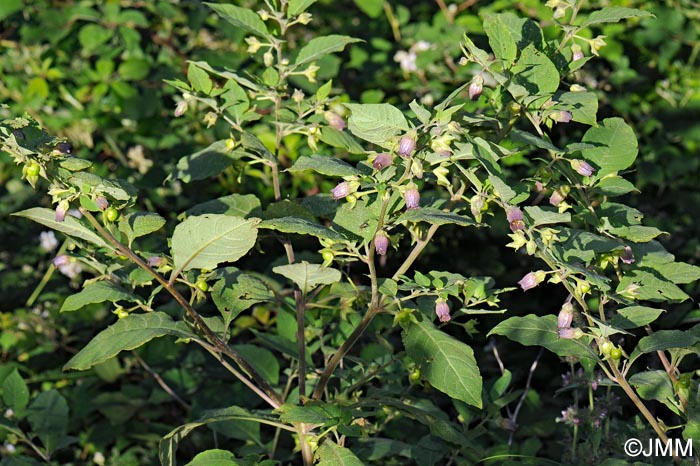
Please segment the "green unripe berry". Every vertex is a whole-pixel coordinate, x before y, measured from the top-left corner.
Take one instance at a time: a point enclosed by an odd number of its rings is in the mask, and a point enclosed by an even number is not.
[[[119,218],[120,214],[118,210],[113,207],[109,207],[104,211],[105,213],[105,218],[110,222],[114,222]]]
[[[619,348],[612,348],[610,352],[610,357],[614,360],[620,360],[622,356],[622,350]]]
[[[334,255],[332,251],[326,250],[322,252],[322,257],[325,263],[326,262],[330,262],[334,259]]]
[[[420,369],[416,368],[409,373],[409,380],[414,383],[420,382],[421,378],[421,373]]]
[[[32,162],[27,166],[26,171],[26,175],[29,176],[35,177],[39,175],[40,171],[40,167],[37,163],[33,162]]]
[[[205,281],[201,280],[196,283],[197,288],[204,292],[208,291],[209,287],[208,283]]]

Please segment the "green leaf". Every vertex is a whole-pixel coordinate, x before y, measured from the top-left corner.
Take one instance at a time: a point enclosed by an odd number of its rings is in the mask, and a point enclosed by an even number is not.
[[[594,176],[600,178],[627,168],[633,164],[637,156],[638,150],[638,144],[633,129],[620,118],[609,118],[600,122],[598,127],[592,127],[583,135],[582,142],[591,144],[597,147],[581,150],[583,157],[597,165],[598,170]]]
[[[417,103],[415,99],[409,104],[410,109],[414,112],[416,116],[421,123],[426,124],[430,121],[431,117],[431,112],[418,103]]]
[[[220,140],[215,142],[208,147],[195,153],[181,158],[177,163],[175,168],[172,173],[168,176],[167,180],[181,180],[187,183],[198,180],[209,178],[218,174],[233,164],[235,160],[247,155],[244,151],[228,151],[225,140]]]
[[[633,270],[623,276],[615,292],[620,293],[633,288],[634,297],[638,300],[646,300],[658,302],[668,301],[677,302],[684,301],[690,297],[673,283],[660,278],[656,274],[642,270]]]
[[[336,176],[340,177],[358,175],[362,173],[362,171],[335,157],[319,155],[313,155],[309,156],[303,156],[299,157],[293,166],[288,169],[289,172],[296,172],[308,170],[312,170],[323,175],[330,176]]]
[[[87,24],[81,28],[78,36],[81,46],[87,51],[91,51],[95,50],[108,41],[114,36],[114,30],[106,28],[100,25],[91,23],[92,24]]]
[[[354,455],[352,451],[347,448],[341,447],[330,440],[326,440],[318,449],[315,454],[315,459],[317,466],[364,466],[364,464]]]
[[[536,206],[526,206],[524,209],[526,213],[533,221],[531,226],[536,226],[571,222],[571,215],[568,213],[560,213],[554,208],[546,207],[544,208]]]
[[[629,383],[634,387],[641,397],[647,400],[656,400],[663,403],[679,415],[680,413],[680,407],[676,405],[674,392],[671,380],[667,373],[663,370],[657,370],[653,371],[646,371],[635,374],[629,378]]]
[[[562,357],[575,356],[580,358],[595,359],[595,355],[586,344],[580,341],[562,339],[558,338],[557,321],[557,316],[552,314],[544,316],[531,315],[521,317],[512,317],[500,323],[490,331],[488,335],[502,335],[512,340],[527,346],[541,346]]]
[[[520,142],[543,149],[550,150],[554,152],[559,153],[564,152],[555,146],[549,141],[525,131],[514,129],[511,132],[511,136],[512,140],[516,142]]]
[[[278,360],[273,353],[266,349],[254,345],[246,344],[234,345],[234,349],[264,378],[274,386],[279,383],[279,374],[280,368]]]
[[[80,171],[90,167],[93,163],[87,160],[74,157],[70,157],[59,162],[59,165],[67,170],[72,171]]]
[[[656,320],[663,311],[664,310],[641,306],[630,306],[628,307],[617,310],[617,314],[610,320],[610,325],[616,328],[625,329],[631,329],[644,326]]]
[[[482,407],[481,391],[482,387],[482,380],[471,347],[455,339],[439,330],[431,322],[425,321],[411,324],[402,336],[408,355],[421,371],[423,377],[429,381],[432,386],[452,397],[478,408]]]
[[[312,264],[305,262],[274,267],[273,272],[282,275],[297,284],[304,294],[318,285],[332,284],[341,280],[341,272],[333,268],[323,267],[318,264]]]
[[[640,225],[633,225],[629,226],[624,226],[606,230],[619,237],[638,243],[646,243],[664,233],[664,232],[655,227],[644,226]]]
[[[289,18],[298,15],[302,13],[309,8],[312,4],[316,2],[316,0],[290,0],[288,5],[287,16]]]
[[[337,425],[342,415],[342,411],[338,406],[320,401],[313,401],[301,406],[289,404],[284,404],[277,409],[279,413],[281,421],[289,424],[297,422],[308,424],[313,424],[322,425],[326,427]]]
[[[522,52],[515,65],[512,69],[513,78],[513,82],[519,86],[512,86],[508,89],[517,100],[527,96],[548,96],[554,93],[558,89],[560,76],[556,67],[544,53],[538,50],[531,44],[526,47]]]
[[[376,18],[383,12],[384,0],[354,0],[354,2],[365,14],[371,18]]]
[[[509,202],[516,196],[516,192],[498,176],[490,174],[488,178],[493,186],[496,195],[505,203]]]
[[[687,331],[675,330],[659,330],[651,335],[641,338],[634,352],[646,353],[673,348],[685,348],[690,347],[700,342],[699,337]]]
[[[667,280],[677,284],[690,284],[700,279],[700,267],[682,262],[669,262],[671,263],[660,264],[653,267],[656,270]]]
[[[2,2],[0,2],[0,20],[2,20],[14,13],[22,9],[24,4],[23,0],[5,0]]]
[[[600,192],[602,194],[609,197],[614,197],[623,195],[632,192],[639,192],[637,188],[631,182],[619,176],[613,175],[609,175],[599,180],[595,186]]]
[[[517,54],[517,47],[516,42],[510,31],[502,21],[501,15],[491,14],[486,14],[484,18],[483,25],[484,31],[487,35],[491,48],[497,58],[505,62],[504,67],[509,67],[511,63],[515,61]]]
[[[236,461],[234,454],[229,451],[213,449],[202,452],[196,455],[186,466],[238,466],[241,464]]]
[[[105,241],[92,231],[83,225],[75,218],[69,215],[66,216],[63,222],[57,222],[55,219],[55,211],[51,209],[36,207],[12,214],[13,215],[26,218],[41,224],[72,237],[82,239],[100,247],[107,247]]]
[[[74,356],[64,365],[63,369],[86,370],[117,355],[120,351],[135,349],[153,339],[167,335],[171,335],[181,338],[189,338],[193,336],[183,324],[178,324],[168,315],[162,312],[152,312],[145,314],[133,314],[118,321],[101,332],[89,342],[87,346]]]
[[[579,26],[581,28],[588,27],[595,24],[615,22],[619,22],[620,20],[632,17],[653,17],[654,15],[648,12],[641,10],[632,8],[620,7],[605,7],[600,10],[595,11],[588,16]]]
[[[332,127],[325,127],[320,130],[319,139],[323,142],[333,147],[345,149],[352,154],[360,154],[364,153],[364,149],[362,147],[351,135],[344,131],[340,131]]]
[[[209,96],[213,88],[213,83],[209,76],[207,72],[201,69],[194,64],[190,62],[188,68],[187,77],[192,86],[195,91],[201,92]]]
[[[210,294],[214,302],[224,319],[224,325],[227,327],[233,319],[238,316],[241,312],[258,303],[272,301],[275,296],[265,282],[251,274],[247,274],[234,267],[226,267],[217,270],[216,275],[217,280],[212,289]]]
[[[5,378],[2,385],[3,399],[6,405],[14,411],[14,415],[17,419],[21,419],[24,417],[25,409],[29,401],[29,390],[27,386],[17,369],[13,369]]]
[[[262,221],[257,227],[261,229],[269,229],[286,233],[314,236],[323,239],[329,239],[335,241],[341,241],[345,238],[340,234],[334,231],[329,228],[302,218],[294,217],[283,217]]]
[[[158,230],[164,226],[166,222],[166,220],[158,214],[150,212],[135,212],[122,217],[119,221],[119,230],[127,237],[129,246],[131,246],[131,244],[135,238],[145,236]]]
[[[57,390],[53,389],[52,390],[41,393],[32,401],[27,410],[27,418],[31,426],[33,432],[38,435],[49,455],[58,447],[65,435],[69,418],[69,409],[66,401]]]
[[[351,132],[359,138],[386,148],[390,148],[395,142],[390,139],[402,132],[408,131],[408,124],[402,112],[395,107],[389,104],[343,104],[353,112],[348,121],[348,127]]]
[[[399,216],[395,221],[397,223],[411,222],[415,223],[420,222],[424,222],[436,225],[455,224],[462,226],[473,226],[477,224],[470,218],[450,212],[446,212],[436,208],[428,207],[423,207],[423,208],[408,210]]]
[[[249,9],[229,4],[215,4],[204,2],[220,16],[231,24],[248,32],[266,39],[270,37],[265,24],[257,13]]]
[[[347,36],[339,35],[331,35],[327,36],[316,37],[310,40],[299,52],[296,58],[295,67],[318,60],[328,54],[341,51],[350,43],[360,42],[361,40]]]
[[[220,214],[246,218],[255,214],[260,215],[260,210],[261,206],[259,198],[253,194],[242,195],[236,193],[201,203],[190,208],[185,213],[186,217],[208,214]]]
[[[172,238],[172,248],[174,264],[177,270],[206,269],[214,269],[219,263],[236,261],[248,252],[255,244],[257,237],[257,226],[259,219],[243,219],[236,217],[218,214],[206,214],[201,216],[189,217],[175,228]]]
[[[594,92],[565,92],[555,97],[558,103],[556,107],[568,111],[572,114],[572,120],[581,123],[593,126],[596,126],[597,122],[598,99]]]
[[[77,293],[66,298],[59,312],[67,312],[79,310],[86,305],[108,301],[113,303],[121,300],[128,301],[139,301],[139,297],[123,289],[116,284],[108,281],[100,281],[87,285],[84,289]]]

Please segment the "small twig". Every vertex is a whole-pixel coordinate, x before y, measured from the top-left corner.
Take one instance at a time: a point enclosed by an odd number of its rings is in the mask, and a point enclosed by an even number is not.
[[[169,394],[175,401],[187,411],[191,411],[191,406],[187,403],[163,380],[161,376],[152,369],[135,351],[131,351],[132,355],[136,358],[137,362],[152,376],[165,392]]]
[[[530,368],[528,376],[524,390],[522,396],[521,396],[510,420],[513,429],[510,434],[508,443],[509,447],[512,443],[516,428],[517,424],[517,418],[519,414],[520,410],[529,391],[534,373],[538,365],[538,363],[543,353],[543,349],[541,346],[537,355]]]

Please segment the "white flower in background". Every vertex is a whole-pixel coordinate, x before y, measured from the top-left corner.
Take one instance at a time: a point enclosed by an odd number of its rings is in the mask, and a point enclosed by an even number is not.
[[[408,52],[401,50],[394,55],[394,61],[399,62],[400,66],[403,71],[408,73],[415,72],[417,69],[416,60],[417,56],[415,52]]]
[[[53,231],[45,231],[41,232],[39,236],[41,248],[48,252],[55,250],[58,245],[58,242]]]
[[[82,268],[79,262],[74,258],[70,257],[66,255],[59,255],[53,259],[53,265],[63,274],[72,279],[77,277],[79,273],[82,273]]]
[[[411,47],[411,50],[419,52],[425,51],[431,48],[432,43],[422,40],[421,40],[417,42]]]

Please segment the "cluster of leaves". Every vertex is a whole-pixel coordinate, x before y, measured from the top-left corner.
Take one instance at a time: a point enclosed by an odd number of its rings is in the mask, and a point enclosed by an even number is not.
[[[35,464],[31,456],[75,465],[91,453],[98,464],[142,464],[156,460],[148,448],[161,437],[157,455],[163,465],[295,463],[297,451],[306,464],[470,464],[493,455],[546,456],[541,443],[554,435],[554,417],[543,421],[539,412],[550,404],[505,367],[491,342],[498,365],[488,363],[489,354],[480,350],[484,336],[502,335],[522,345],[542,347],[570,361],[572,378],[562,392],[574,394],[575,404],[559,419],[571,427],[570,445],[556,454],[567,462],[578,462],[580,449],[590,447],[601,453],[597,459],[621,455],[621,436],[651,432],[666,440],[666,427],[647,408],[644,399],[664,405],[685,439],[698,439],[698,378],[687,362],[697,360],[700,327],[651,331],[672,304],[690,301],[683,287],[700,279],[700,268],[676,260],[657,239],[664,231],[642,224],[642,212],[624,203],[636,189],[622,174],[633,166],[639,152],[634,130],[620,117],[599,118],[599,96],[588,84],[590,54],[598,55],[605,42],[592,33],[622,20],[652,18],[640,9],[608,7],[583,13],[581,2],[551,1],[537,6],[546,26],[511,12],[486,12],[481,20],[458,9],[441,9],[431,23],[411,22],[409,10],[380,2],[356,2],[370,18],[386,13],[393,36],[405,48],[392,57],[386,39],[369,37],[373,58],[354,36],[320,34],[309,40],[314,0],[271,1],[254,9],[226,4],[195,6],[194,20],[163,3],[132,8],[82,4],[63,13],[80,25],[63,29],[53,42],[74,35],[88,55],[101,57],[89,71],[49,92],[49,82],[62,77],[62,65],[46,61],[32,91],[12,99],[32,114],[2,121],[2,149],[20,169],[14,172],[17,185],[47,186],[52,207],[32,207],[15,213],[67,236],[43,283],[72,264],[74,281],[89,274],[78,293],[37,289],[42,306],[3,319],[4,330],[16,321],[37,323],[36,335],[49,337],[36,350],[19,353],[18,363],[3,366],[0,378],[6,414],[0,425],[16,454],[2,464]],[[43,126],[72,127],[87,119],[107,144],[101,150],[119,158],[119,144],[105,150],[116,133],[154,150],[176,146],[189,130],[199,133],[186,145],[200,146],[164,167],[120,169],[123,179],[76,155],[67,139],[50,136]],[[489,241],[521,277],[523,292],[539,286],[557,291],[545,301],[545,312],[527,315],[512,289],[485,266],[463,267],[454,251],[465,251],[465,240]],[[174,23],[197,28],[209,7],[226,23],[234,50],[227,59],[173,47]],[[395,69],[378,69],[373,83],[357,85],[334,79],[340,61],[336,55],[349,49],[349,71],[396,59]],[[140,44],[160,50],[165,42],[190,58],[184,78],[171,69],[161,75]],[[175,115],[184,119],[162,143],[162,96],[174,97]],[[619,395],[637,408],[644,422],[620,426]],[[74,337],[42,320],[59,311],[86,336]],[[20,332],[3,333],[3,349],[31,348]],[[57,95],[86,115],[46,111],[57,106]],[[118,105],[120,118],[104,119],[96,102]],[[155,94],[138,78],[167,79]],[[22,30],[24,43],[45,34],[40,28]],[[84,134],[66,129],[65,136],[90,147]],[[516,316],[503,320],[503,301],[512,301]],[[588,415],[578,399],[580,389],[589,391]],[[649,354],[665,369],[643,370]],[[122,439],[110,441],[110,424],[118,425]],[[148,14],[169,19],[149,29]],[[150,30],[150,41],[133,34],[134,27]],[[167,207],[175,192],[194,194]],[[593,401],[599,383],[609,388],[605,396]],[[478,23],[477,34],[463,35],[464,27]],[[206,36],[207,46],[213,50],[223,45]],[[92,338],[92,328],[115,322]],[[47,359],[31,369],[22,361]],[[61,375],[59,368],[90,372]],[[161,194],[150,186],[167,180]]]

